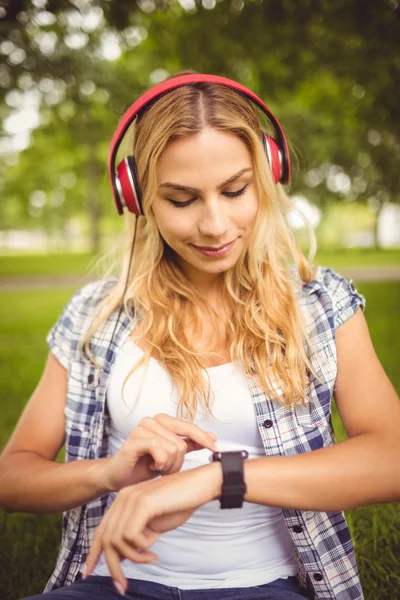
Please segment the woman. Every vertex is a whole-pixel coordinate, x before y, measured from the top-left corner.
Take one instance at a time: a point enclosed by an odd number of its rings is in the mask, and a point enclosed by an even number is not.
[[[34,599],[107,598],[181,598],[185,600],[286,598],[359,599],[363,597],[349,532],[341,511],[368,504],[400,500],[399,453],[400,404],[374,352],[363,313],[364,299],[347,281],[328,268],[313,269],[296,245],[284,217],[291,206],[280,182],[288,179],[289,165],[284,136],[272,113],[257,114],[256,97],[234,82],[210,76],[180,76],[150,92],[120,125],[113,139],[109,164],[118,212],[126,205],[136,216],[126,214],[126,232],[120,277],[93,282],[76,293],[47,337],[51,349],[43,375],[1,459],[1,505],[10,510],[34,512],[64,511],[63,538],[55,570],[44,594]],[[134,119],[134,157],[119,165],[115,176],[113,166],[121,138]],[[332,392],[349,439],[336,445],[331,422]],[[279,152],[274,150],[259,124],[266,115],[274,125]],[[53,462],[65,442],[67,464]]]

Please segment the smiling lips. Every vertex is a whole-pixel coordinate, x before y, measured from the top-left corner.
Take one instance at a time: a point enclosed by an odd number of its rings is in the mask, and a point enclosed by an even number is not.
[[[204,247],[195,245],[195,247],[201,250],[212,251],[216,252],[221,250],[233,243],[234,239],[233,241],[225,244],[219,247]]]
[[[224,256],[228,253],[235,244],[236,239],[218,248],[206,248],[193,245],[194,248],[204,255],[210,257],[216,258]]]

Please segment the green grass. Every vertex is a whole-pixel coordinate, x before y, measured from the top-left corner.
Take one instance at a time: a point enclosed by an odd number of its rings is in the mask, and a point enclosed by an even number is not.
[[[0,373],[1,391],[0,448],[10,435],[19,415],[34,389],[42,371],[47,353],[45,338],[47,332],[58,317],[61,309],[73,292],[73,288],[61,290],[9,293],[0,293],[0,304],[3,317],[0,329]],[[60,515],[43,516],[23,514],[7,514],[0,510],[0,600],[15,600],[38,593],[42,590],[52,570],[60,541],[61,529]]]
[[[82,275],[88,272],[96,259],[95,255],[80,253],[60,253],[58,254],[6,254],[0,255],[0,277],[30,277],[58,275]],[[378,251],[369,249],[338,249],[334,251],[318,251],[315,261],[319,264],[336,268],[343,266],[355,266],[400,265],[400,249]]]
[[[2,391],[0,430],[0,448],[8,436],[28,398],[34,390],[43,367],[48,350],[45,338],[48,331],[59,316],[62,308],[74,292],[72,288],[57,289],[26,292],[6,292],[0,293],[0,306],[3,317],[0,329],[0,380]]]
[[[400,545],[400,504],[386,504],[366,507],[346,512],[346,516],[352,535],[355,546],[358,566],[366,600],[400,600],[400,571],[399,567]],[[399,367],[400,345],[400,281],[391,283],[364,283],[357,286],[359,291],[364,294],[367,300],[366,316],[373,343],[378,356],[397,392],[400,397],[400,372]],[[333,410],[333,423],[338,440],[347,439],[337,411]]]
[[[47,352],[45,336],[74,290],[69,288],[63,289],[0,293],[0,302],[3,318],[0,328],[0,378],[2,389],[0,432],[0,448],[9,437],[23,407],[36,386],[42,370]],[[61,533],[60,515],[42,516],[19,514],[9,515],[0,510],[0,600],[14,600],[41,592],[53,568]],[[366,600],[400,600],[400,574],[398,564],[400,552],[400,513],[398,504],[386,504],[349,511],[347,515],[356,549],[356,553]],[[377,353],[396,389],[400,394],[400,371],[397,366],[400,353],[400,282],[384,283],[370,283],[360,284],[359,289],[367,298],[367,319]],[[336,412],[334,412],[334,424],[338,439],[344,439],[344,431]]]
[[[0,255],[0,277],[26,277],[47,276],[79,275],[86,274],[92,266],[95,256],[87,253],[61,253],[59,254],[36,254]]]
[[[396,249],[381,250],[358,248],[339,248],[335,250],[318,250],[316,257],[315,262],[324,266],[338,267],[343,266],[379,266],[383,265],[394,266],[392,265],[400,266],[400,248]]]

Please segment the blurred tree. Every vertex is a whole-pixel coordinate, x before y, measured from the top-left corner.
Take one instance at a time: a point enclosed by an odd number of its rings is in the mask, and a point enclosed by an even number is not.
[[[379,2],[372,0],[300,0],[296,2],[252,1],[233,0],[216,4],[213,10],[202,8],[185,10],[175,4],[167,11],[154,14],[148,37],[159,42],[151,48],[168,71],[189,66],[200,71],[220,73],[239,80],[260,94],[283,123],[298,162],[292,188],[295,193],[303,192],[313,201],[322,206],[338,198],[366,201],[377,216],[384,202],[400,202],[400,111],[396,90],[400,82],[400,65],[399,54],[400,24],[398,3],[393,1]]]
[[[377,213],[386,201],[399,202],[400,116],[397,93],[400,76],[399,44],[400,34],[399,8],[396,0],[300,0],[296,2],[267,0],[179,0],[138,0],[136,4],[129,0],[34,0],[33,4],[25,3],[24,10],[14,11],[2,26],[8,38],[0,47],[7,60],[0,66],[0,81],[6,101],[1,116],[6,117],[18,93],[22,97],[32,88],[36,90],[50,80],[65,88],[62,104],[68,103],[90,126],[74,117],[79,144],[93,145],[87,157],[98,155],[96,144],[109,139],[113,129],[112,119],[147,86],[184,67],[219,74],[239,80],[260,94],[283,123],[297,160],[292,187],[293,193],[302,193],[323,207],[334,199],[363,200]],[[90,83],[109,94],[107,105],[110,115],[102,114],[104,129],[89,110],[94,96],[83,89],[90,90]],[[96,184],[94,173],[100,168],[92,163],[85,171],[93,177],[92,190]],[[96,200],[88,203],[95,210]],[[47,101],[42,91],[42,103]]]
[[[12,72],[14,77],[2,79],[7,84],[2,108],[3,124],[3,153],[7,155],[3,167],[3,201],[0,207],[0,216],[3,229],[40,222],[48,230],[61,225],[73,214],[85,209],[90,223],[92,252],[98,252],[100,244],[100,222],[105,206],[113,204],[107,181],[106,160],[109,140],[121,114],[122,109],[131,97],[145,86],[137,83],[137,74],[149,73],[145,53],[125,64],[123,60],[114,62],[120,52],[119,45],[101,47],[110,32],[101,11],[88,11],[83,22],[83,15],[75,9],[67,13],[61,12],[55,21],[50,12],[32,8],[31,12],[32,27],[17,24],[10,35],[15,40],[31,35],[30,43],[25,46],[31,54],[4,72]],[[15,45],[10,39],[0,44],[0,49],[8,52],[8,65],[14,61]],[[60,181],[67,180],[75,180],[74,186],[66,194]],[[55,35],[51,38],[41,37],[43,27],[40,23],[47,23],[45,35]],[[33,140],[22,129],[31,129]],[[57,39],[57,45],[44,41]],[[27,17],[25,13],[21,21],[25,24]],[[90,31],[90,35],[84,32],[85,28]],[[59,41],[61,30],[64,37]],[[28,68],[24,65],[28,57]]]
[[[0,211],[3,228],[27,225],[27,221],[39,221],[49,233],[59,230],[63,231],[70,218],[85,207],[91,219],[92,250],[96,252],[99,248],[101,205],[99,194],[102,190],[101,181],[104,177],[104,155],[106,151],[103,141],[106,136],[104,128],[110,120],[110,114],[104,106],[80,104],[79,111],[75,112],[72,104],[60,105],[60,114],[53,112],[48,123],[35,131],[32,145],[20,153],[17,164],[5,172],[3,194],[11,201],[1,204]]]

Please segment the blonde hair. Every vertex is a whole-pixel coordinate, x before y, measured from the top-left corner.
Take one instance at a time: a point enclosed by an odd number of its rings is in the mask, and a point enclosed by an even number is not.
[[[204,379],[199,357],[216,356],[215,348],[228,345],[231,361],[239,361],[245,372],[252,377],[257,375],[266,394],[273,399],[277,397],[276,385],[280,388],[280,401],[287,405],[304,403],[308,373],[313,371],[310,359],[311,346],[307,337],[305,323],[295,297],[290,261],[295,263],[299,284],[311,281],[314,272],[296,243],[284,216],[294,208],[281,186],[274,184],[263,147],[260,120],[251,101],[226,86],[204,83],[196,83],[177,88],[161,97],[147,109],[135,124],[133,149],[136,160],[145,216],[138,219],[136,242],[131,268],[128,274],[129,259],[136,218],[133,214],[125,214],[125,232],[121,259],[116,259],[121,273],[115,285],[98,305],[91,325],[81,340],[80,348],[95,362],[89,347],[92,336],[121,305],[134,323],[134,313],[141,318],[141,331],[146,343],[143,356],[128,376],[142,364],[148,365],[151,356],[155,358],[168,372],[179,389],[179,414],[194,419],[200,398],[210,412],[210,385]],[[168,143],[176,139],[197,134],[206,127],[235,134],[246,145],[252,156],[259,196],[259,208],[249,244],[234,266],[222,274],[224,306],[228,307],[229,318],[227,328],[223,324],[220,317],[183,274],[159,232],[151,208],[157,189],[156,165]],[[196,352],[194,340],[188,338],[189,323],[198,336],[202,334],[204,314],[210,319],[215,345],[206,353]],[[310,226],[311,255],[315,250],[315,238]],[[127,289],[124,298],[123,293],[128,277]]]

